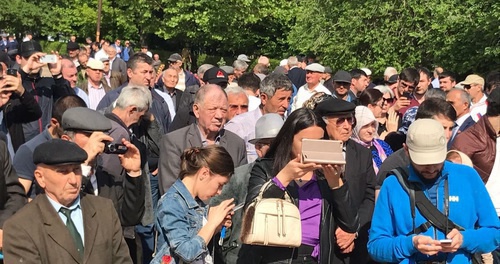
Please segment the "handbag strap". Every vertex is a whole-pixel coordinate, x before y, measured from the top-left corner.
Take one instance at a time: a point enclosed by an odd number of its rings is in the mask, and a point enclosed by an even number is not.
[[[259,192],[259,194],[256,200],[259,201],[263,199],[263,194],[270,186],[274,184],[271,179],[264,184],[262,186]],[[284,194],[285,200],[291,203],[293,203],[293,201],[288,193],[288,192],[285,187]]]

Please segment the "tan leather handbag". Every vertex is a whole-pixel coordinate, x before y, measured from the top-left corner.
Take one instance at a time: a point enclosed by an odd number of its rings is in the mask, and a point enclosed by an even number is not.
[[[245,212],[242,225],[241,240],[244,244],[281,247],[299,247],[301,244],[301,220],[299,210],[285,190],[285,199],[273,198],[262,198],[264,191],[273,183],[269,181],[262,186],[257,198],[248,206]]]

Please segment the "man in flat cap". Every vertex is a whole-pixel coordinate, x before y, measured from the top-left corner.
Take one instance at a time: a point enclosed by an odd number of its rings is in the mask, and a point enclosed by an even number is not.
[[[87,153],[77,145],[71,142],[59,139],[54,139],[38,146],[33,155],[33,160],[37,166],[35,173],[37,181],[45,191],[6,222],[4,236],[6,241],[3,250],[6,263],[112,263],[132,263],[122,232],[118,215],[113,209],[113,204],[110,200],[90,195],[80,194],[82,174],[81,165],[87,158]],[[130,142],[124,142],[126,146],[131,147]],[[129,159],[125,153],[121,158]]]
[[[298,91],[296,95],[293,100],[292,111],[297,109],[302,108],[304,102],[308,100],[314,93],[321,92],[331,95],[331,92],[320,82],[325,70],[325,67],[317,63],[313,63],[306,66],[305,71],[306,69],[306,84],[298,88]]]
[[[83,188],[86,192],[111,199],[113,202],[120,218],[122,226],[133,226],[139,223],[144,211],[144,191],[139,150],[132,144],[127,150],[127,155],[131,158],[127,160],[120,159],[120,161],[125,173],[122,175],[111,174],[102,164],[98,162],[99,155],[104,152],[105,144],[115,140],[105,133],[111,129],[111,121],[97,111],[82,107],[74,107],[65,111],[62,118],[62,127],[64,131],[61,138],[75,143],[87,152],[87,158],[82,164],[83,176],[88,177],[88,184]]]
[[[352,134],[352,129],[355,125],[355,119],[354,114],[355,106],[354,104],[338,98],[330,98],[318,104],[315,111],[325,122],[328,135],[331,140],[338,140],[344,142],[343,150],[346,161],[344,177],[349,183],[349,190],[351,194],[352,204],[358,211],[360,226],[356,233],[347,233],[338,227],[335,233],[337,240],[337,244],[345,244],[350,245],[335,251],[337,258],[344,260],[344,263],[367,263],[369,258],[366,246],[368,241],[368,232],[374,208],[375,192],[375,185],[376,181],[371,152],[369,148],[364,147],[350,139]]]
[[[195,85],[200,85],[200,84],[196,77],[190,72],[184,69],[183,68],[183,61],[182,56],[177,53],[173,53],[175,54],[170,55],[168,59],[168,63],[169,63],[168,67],[174,69],[178,74],[179,79],[177,84],[175,88],[180,89],[178,90],[184,91],[187,87]]]

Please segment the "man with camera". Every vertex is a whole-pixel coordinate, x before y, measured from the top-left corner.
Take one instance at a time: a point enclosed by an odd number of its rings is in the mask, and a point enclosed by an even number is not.
[[[34,96],[42,111],[42,115],[40,119],[30,122],[24,122],[23,126],[24,138],[22,142],[14,144],[15,148],[25,142],[29,140],[42,132],[46,126],[50,123],[53,103],[59,98],[65,95],[76,94],[70,86],[68,82],[62,77],[61,70],[61,60],[55,58],[55,63],[51,63],[43,62],[47,55],[42,52],[40,44],[34,41],[27,41],[20,44],[19,53],[21,60],[19,72],[22,79],[22,85],[27,92]],[[53,78],[41,77],[41,69],[47,65]]]
[[[22,84],[21,79],[17,71],[13,69],[6,69],[6,75],[3,74],[5,69],[3,67],[0,63],[0,107],[3,117],[0,123],[1,131],[5,133],[11,139],[6,142],[11,153],[12,156],[19,146],[25,142],[25,139],[22,127],[23,123],[37,120],[42,116],[42,112],[38,104],[33,95],[27,93]]]

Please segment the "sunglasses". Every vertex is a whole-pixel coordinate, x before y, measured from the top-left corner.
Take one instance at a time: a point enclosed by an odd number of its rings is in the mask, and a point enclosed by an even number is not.
[[[244,110],[248,110],[248,107],[250,106],[246,105],[240,105],[230,104],[229,107],[231,110],[235,110],[239,109]]]
[[[393,98],[382,98],[384,102],[389,103],[387,104],[391,104],[395,101],[394,100]]]
[[[463,88],[467,90],[470,89],[471,89],[471,85],[463,85]]]
[[[355,122],[355,118],[352,116],[348,117],[339,117],[335,122],[336,126],[340,127],[341,126],[346,122],[350,125],[352,126]],[[329,122],[329,119],[333,119],[335,117],[323,117],[323,119],[327,122]]]

